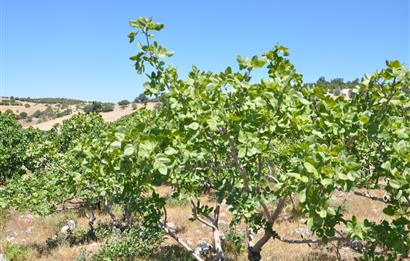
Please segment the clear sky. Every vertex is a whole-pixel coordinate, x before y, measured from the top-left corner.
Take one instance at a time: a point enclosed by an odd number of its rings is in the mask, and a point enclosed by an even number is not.
[[[292,60],[298,71],[304,75],[305,82],[315,81],[322,75],[328,79],[339,77],[349,80],[359,78],[365,73],[371,73],[383,67],[386,59],[397,59],[409,66],[410,33],[409,0],[305,0],[275,1],[271,0],[233,1],[203,1],[75,0],[0,0],[2,29],[1,38],[1,80],[4,96],[33,97],[65,97],[116,102],[121,99],[132,99],[142,92],[142,84],[146,78],[135,74],[132,63],[128,58],[136,52],[136,46],[128,44],[129,20],[142,16],[152,16],[156,21],[165,23],[165,29],[157,35],[160,42],[176,53],[171,62],[179,68],[181,75],[185,75],[194,64],[205,70],[217,71],[234,64],[236,55],[248,57],[268,50],[278,43],[289,47]]]

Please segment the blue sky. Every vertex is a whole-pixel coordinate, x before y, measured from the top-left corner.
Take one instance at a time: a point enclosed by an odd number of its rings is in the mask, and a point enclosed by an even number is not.
[[[409,0],[337,0],[243,1],[166,1],[110,0],[0,0],[2,25],[1,46],[1,80],[4,96],[33,97],[68,97],[88,100],[115,101],[122,99],[132,99],[143,91],[142,84],[146,78],[135,74],[132,63],[128,58],[136,52],[136,46],[128,43],[127,35],[131,29],[128,24],[129,20],[142,16],[152,16],[156,21],[165,23],[165,29],[157,35],[160,42],[177,53],[170,61],[179,68],[181,75],[185,75],[194,64],[205,70],[219,71],[229,65],[235,65],[235,57],[239,54],[246,57],[263,53],[278,43],[289,47],[292,61],[307,82],[316,81],[321,75],[329,79],[339,77],[349,80],[359,78],[365,73],[371,73],[383,67],[386,59],[397,59],[409,66],[410,33]]]

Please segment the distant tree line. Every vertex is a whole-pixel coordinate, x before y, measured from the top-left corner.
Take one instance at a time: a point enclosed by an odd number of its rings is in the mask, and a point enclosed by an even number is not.
[[[89,104],[85,105],[83,111],[87,114],[95,112],[106,112],[113,111],[114,109],[114,104],[112,103],[105,103],[94,101]]]
[[[346,89],[353,89],[357,86],[361,84],[359,79],[358,78],[352,81],[349,81],[345,82],[343,78],[336,78],[332,79],[329,81],[323,76],[322,76],[314,83],[307,83],[303,85],[308,86],[316,86],[323,87],[327,89],[332,92],[337,89],[339,90]]]
[[[20,98],[11,96],[10,98],[12,98],[15,100],[23,101],[28,102],[39,103],[58,104],[63,104],[72,105],[79,104],[87,102],[85,101],[76,99],[64,98],[29,98],[31,97],[24,98]]]

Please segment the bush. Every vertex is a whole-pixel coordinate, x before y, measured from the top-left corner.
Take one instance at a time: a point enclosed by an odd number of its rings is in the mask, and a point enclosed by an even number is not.
[[[42,113],[38,110],[34,112],[31,116],[35,118],[40,118],[41,114]]]
[[[84,112],[88,114],[89,113],[97,112],[101,112],[102,110],[102,104],[99,102],[92,102],[92,103],[85,106],[84,108]]]
[[[95,257],[96,260],[134,260],[135,257],[145,258],[150,256],[159,246],[163,239],[163,235],[157,228],[139,227],[135,227],[124,231],[120,237],[115,237],[106,244],[103,247],[97,254]]]
[[[114,109],[114,104],[110,103],[103,103],[102,106],[102,112],[106,112],[113,111]]]
[[[66,109],[62,111],[57,113],[57,117],[62,117],[68,115],[69,115],[73,112],[72,111],[71,109]]]
[[[118,105],[123,106],[129,105],[130,103],[130,101],[126,100],[122,100],[118,102]]]
[[[4,249],[5,258],[8,260],[15,261],[21,261],[26,260],[30,257],[30,253],[28,249],[26,247],[19,245],[15,244],[7,243]]]
[[[28,115],[26,112],[21,112],[19,115],[19,119],[26,119]]]
[[[26,108],[32,107],[30,105],[30,104],[27,103],[23,106]]]
[[[4,112],[7,114],[14,115],[13,111],[10,109],[8,109]]]

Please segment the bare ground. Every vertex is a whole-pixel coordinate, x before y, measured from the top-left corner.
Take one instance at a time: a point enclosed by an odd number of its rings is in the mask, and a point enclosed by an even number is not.
[[[56,236],[64,221],[68,219],[74,219],[77,223],[77,229],[88,229],[86,218],[74,212],[62,212],[54,214],[49,217],[40,217],[34,216],[29,213],[19,213],[11,210],[11,215],[0,232],[0,253],[4,252],[5,244],[10,243],[22,245],[29,249],[27,260],[75,260],[82,251],[94,253],[101,247],[101,242],[93,242],[77,245],[71,247],[67,244],[60,245],[49,252],[40,254],[38,250],[49,238]],[[324,246],[300,244],[289,244],[280,242],[276,240],[270,240],[263,250],[262,255],[264,260],[336,260],[335,246],[329,245]],[[203,239],[211,244],[211,232],[207,227],[196,221],[192,222],[188,220],[192,216],[190,204],[168,206],[168,219],[182,229],[177,235],[194,248]],[[347,216],[354,214],[360,219],[368,218],[375,221],[379,221],[385,218],[382,213],[384,203],[345,193],[337,193],[334,203],[337,204],[343,202]],[[273,227],[281,236],[291,239],[301,239],[300,231],[307,231],[304,221],[293,214],[289,205]],[[224,205],[220,217],[220,227],[227,230],[230,219],[230,213]],[[339,250],[343,260],[352,260],[358,255],[347,247],[343,247]],[[227,253],[229,260],[246,260],[246,253]],[[97,216],[97,222],[109,222],[109,217],[105,214],[100,212]],[[172,238],[167,238],[162,245],[162,249],[176,245]],[[206,204],[213,204],[213,197],[203,196],[200,200]],[[161,188],[163,194],[169,194],[169,187]],[[308,234],[303,238],[315,238]],[[162,260],[153,256],[150,260]]]

